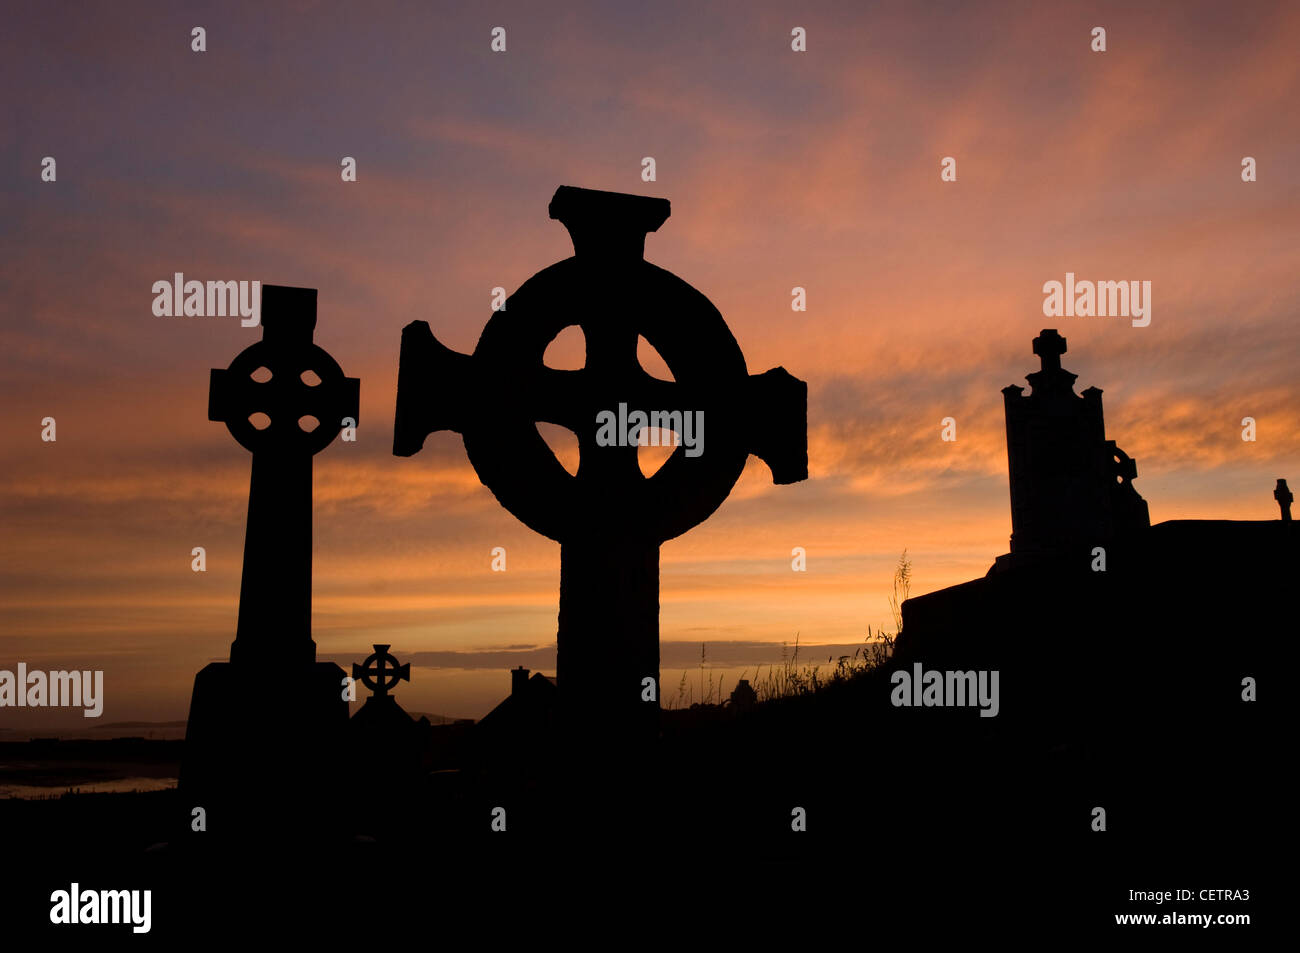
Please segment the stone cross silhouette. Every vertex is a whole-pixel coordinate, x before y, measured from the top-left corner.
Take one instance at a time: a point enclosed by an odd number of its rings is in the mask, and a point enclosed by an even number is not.
[[[262,338],[237,355],[228,368],[211,370],[208,417],[225,423],[236,440],[253,455],[237,630],[229,662],[210,662],[195,677],[179,784],[186,804],[200,804],[209,810],[209,825],[222,841],[265,842],[265,838],[311,838],[338,824],[343,794],[337,783],[335,764],[348,727],[348,705],[340,691],[345,672],[336,663],[316,661],[311,631],[312,527],[312,457],[337,437],[345,417],[357,418],[359,381],[345,377],[338,364],[312,340],[316,319],[316,290],[263,285],[261,314]]]
[[[751,376],[739,347],[718,310],[688,283],[643,260],[645,235],[658,229],[671,212],[668,200],[561,186],[550,203],[550,217],[565,224],[577,254],[534,275],[489,320],[472,355],[456,354],[437,341],[426,322],[416,320],[403,329],[393,452],[405,457],[420,451],[429,432],[458,431],[479,477],[504,507],[529,527],[561,544],[561,584],[558,629],[557,683],[563,708],[580,719],[624,726],[631,722],[650,730],[658,713],[659,545],[707,519],[729,495],[751,452],[769,464],[775,484],[794,483],[807,477],[807,385],[780,368]],[[601,438],[597,420],[602,413],[631,421],[635,411],[695,414],[704,438],[693,455],[681,444],[656,473],[644,477],[638,462],[637,426],[631,423],[616,442]],[[546,346],[572,324],[581,327],[586,340],[586,363],[581,370],[552,370],[542,362]],[[537,421],[564,426],[577,434],[581,459],[575,476],[566,472],[536,429]],[[639,334],[662,355],[675,380],[659,380],[642,369],[636,357]]]
[[[1278,503],[1281,513],[1281,520],[1284,522],[1292,522],[1291,506],[1294,498],[1292,493],[1289,489],[1286,479],[1278,479],[1274,494],[1275,499]]]
[[[1066,340],[1054,329],[1045,329],[1032,341],[1033,353],[1040,357],[1042,370],[1061,370],[1061,357],[1066,351]]]
[[[316,319],[316,289],[263,285],[261,321],[264,337],[237,355],[227,369],[211,369],[208,419],[225,423],[236,440],[253,455],[237,632],[230,651],[232,664],[254,659],[269,671],[279,662],[295,665],[314,662],[316,645],[311,637],[312,518],[312,457],[336,438],[345,418],[358,419],[359,379],[345,377],[338,363],[312,340]],[[258,413],[270,419],[260,429],[252,420]]]
[[[353,663],[352,678],[360,681],[376,696],[383,697],[402,680],[410,681],[410,663],[398,664],[397,659],[388,652],[390,644],[373,644],[374,652],[360,665]]]

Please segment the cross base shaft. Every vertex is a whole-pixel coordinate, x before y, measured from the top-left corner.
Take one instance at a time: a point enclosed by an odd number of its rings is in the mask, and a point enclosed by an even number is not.
[[[655,738],[659,726],[659,545],[639,540],[608,538],[562,544],[557,663],[557,686],[566,735],[574,739],[604,735],[620,744]],[[654,679],[654,700],[644,701],[646,678]]]
[[[253,454],[237,633],[231,648],[231,662],[254,662],[268,672],[283,664],[310,664],[316,660],[316,647],[311,635],[312,521],[312,456],[304,454],[273,454],[268,452]]]

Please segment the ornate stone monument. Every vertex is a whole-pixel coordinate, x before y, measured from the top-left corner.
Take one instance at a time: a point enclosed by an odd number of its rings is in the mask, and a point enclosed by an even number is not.
[[[568,228],[577,254],[532,276],[491,316],[472,355],[456,354],[437,341],[426,322],[416,320],[403,329],[393,453],[405,457],[420,451],[429,432],[458,431],[480,479],[509,511],[531,528],[562,544],[557,674],[560,701],[570,731],[599,726],[612,732],[653,731],[658,715],[659,547],[709,517],[727,497],[751,453],[766,461],[778,485],[807,478],[806,385],[781,368],[751,376],[735,339],[716,308],[689,284],[643,259],[645,237],[665,222],[671,206],[663,199],[561,186],[550,203],[550,215]],[[678,413],[704,423],[698,455],[679,445],[655,474],[645,477],[638,464],[637,434],[613,442],[600,432],[599,419],[635,420],[638,410],[646,415]],[[562,330],[578,324],[586,339],[586,362],[581,370],[554,370],[542,363],[546,347]],[[537,421],[565,426],[577,435],[581,457],[576,476],[565,471],[536,428]],[[639,334],[662,355],[675,380],[659,380],[643,370],[636,358]],[[648,701],[647,678],[654,681],[653,701]]]
[[[253,455],[237,632],[228,662],[212,662],[196,676],[187,730],[181,788],[186,809],[204,808],[208,835],[236,836],[262,832],[270,825],[283,832],[312,829],[314,815],[323,815],[337,783],[329,780],[347,722],[343,669],[333,663],[318,663],[311,633],[312,457],[337,437],[345,419],[358,417],[359,380],[346,377],[332,357],[312,341],[316,318],[316,290],[264,285],[262,291],[262,340],[242,351],[227,369],[211,371],[209,420],[224,422],[237,441]],[[260,413],[269,420],[260,430],[254,420]]]
[[[1066,340],[1054,329],[1044,329],[1033,342],[1033,352],[1041,358],[1041,369],[1025,376],[1033,389],[1027,397],[1017,384],[1004,388],[1012,520],[1011,555],[998,560],[1004,566],[1018,560],[1107,544],[1151,525],[1147,505],[1131,483],[1136,476],[1136,463],[1105,435],[1100,388],[1090,387],[1077,396],[1072,389],[1077,376],[1061,367],[1061,356],[1066,350]]]

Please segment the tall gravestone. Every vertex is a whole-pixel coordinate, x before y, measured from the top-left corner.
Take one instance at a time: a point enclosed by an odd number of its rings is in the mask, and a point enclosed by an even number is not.
[[[346,377],[336,361],[312,341],[316,320],[316,290],[265,285],[262,289],[262,340],[241,351],[228,368],[211,370],[209,420],[224,422],[237,441],[253,454],[237,630],[228,662],[212,662],[196,676],[189,717],[180,785],[186,812],[202,807],[208,835],[226,838],[316,830],[336,801],[348,711],[340,666],[317,661],[311,630],[312,529],[312,459],[338,436],[345,419],[358,417],[359,380]]]
[[[533,530],[561,543],[557,683],[563,719],[571,735],[584,732],[645,737],[653,732],[659,715],[659,546],[708,518],[726,498],[752,452],[768,464],[776,484],[792,483],[807,478],[807,385],[780,368],[751,376],[739,347],[718,310],[689,284],[643,259],[646,234],[657,230],[671,212],[668,200],[561,186],[550,203],[549,213],[569,230],[576,254],[532,276],[491,316],[472,355],[457,354],[439,343],[423,320],[403,329],[393,452],[404,457],[419,452],[429,432],[458,431],[478,476],[504,507]],[[703,425],[698,454],[679,445],[656,473],[644,477],[638,462],[637,433],[623,430],[613,442],[600,420],[636,421],[636,412],[693,414]],[[546,368],[543,353],[561,331],[574,324],[585,333],[586,361],[580,371]],[[576,476],[566,471],[541,437],[537,422],[560,425],[575,432],[581,453]],[[637,362],[638,335],[659,351],[675,380],[653,378]]]

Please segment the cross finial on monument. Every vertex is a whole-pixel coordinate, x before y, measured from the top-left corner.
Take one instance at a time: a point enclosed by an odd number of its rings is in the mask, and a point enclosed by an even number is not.
[[[1292,522],[1291,506],[1293,501],[1293,495],[1289,488],[1285,479],[1278,479],[1274,495],[1275,499],[1278,503],[1281,511],[1281,520],[1284,522]]]
[[[1054,329],[1043,329],[1038,337],[1033,340],[1033,353],[1041,357],[1041,370],[1059,370],[1061,366],[1061,357],[1067,350],[1067,340]]]

